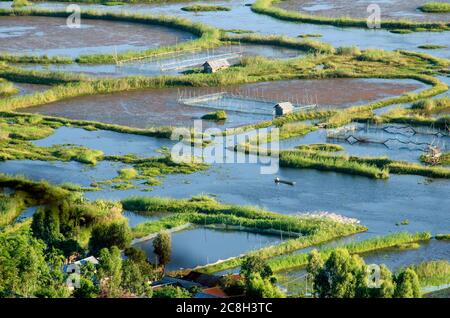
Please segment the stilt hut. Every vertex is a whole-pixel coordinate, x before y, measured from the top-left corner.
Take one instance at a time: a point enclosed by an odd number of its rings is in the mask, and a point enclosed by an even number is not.
[[[294,110],[294,106],[289,102],[280,102],[274,106],[274,112],[276,117],[281,116],[283,116],[293,112]]]

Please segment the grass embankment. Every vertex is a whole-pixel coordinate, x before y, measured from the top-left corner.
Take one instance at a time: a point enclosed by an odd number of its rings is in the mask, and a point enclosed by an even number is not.
[[[438,286],[443,285],[450,284],[450,262],[447,260],[432,260],[434,261],[429,261],[416,265],[411,266],[417,274],[419,278],[420,283],[422,287]]]
[[[429,2],[418,8],[420,11],[428,13],[450,13],[450,3],[436,2]]]
[[[222,11],[231,11],[231,8],[223,6],[216,5],[212,5],[194,4],[196,5],[186,6],[181,8],[181,10],[189,12],[203,12]]]
[[[34,116],[18,118],[14,120],[8,118],[0,117],[0,147],[1,151],[0,156],[0,161],[9,160],[20,160],[24,159],[33,160],[56,161],[77,161],[83,163],[95,165],[98,160],[102,160],[103,156],[102,151],[94,150],[85,147],[72,145],[55,145],[51,147],[40,147],[33,144],[30,140],[41,139],[47,137],[53,133],[53,129],[58,126],[52,126],[47,122],[43,121],[41,116],[36,115]]]
[[[94,182],[92,186],[96,188],[101,184],[108,184],[120,189],[131,188],[133,180],[144,180],[144,184],[150,186],[158,185],[161,182],[155,178],[168,174],[181,173],[187,174],[207,169],[208,165],[200,163],[190,162],[177,163],[171,160],[170,154],[162,151],[162,156],[149,158],[140,158],[132,155],[116,156],[104,156],[103,152],[85,147],[73,145],[54,145],[50,147],[39,147],[30,141],[40,139],[50,136],[53,133],[54,129],[62,126],[61,122],[48,121],[44,117],[37,115],[31,115],[29,116],[10,116],[0,117],[0,161],[7,160],[31,160],[54,161],[77,161],[86,164],[94,165],[99,161],[113,161],[120,162],[132,166],[132,168],[125,168],[119,171],[118,176],[111,180]]]
[[[256,207],[241,206],[221,204],[211,198],[202,196],[184,200],[149,197],[135,197],[122,200],[124,209],[148,215],[156,213],[168,213],[175,214],[153,222],[142,223],[133,229],[134,236],[138,238],[156,233],[162,229],[168,229],[191,223],[205,226],[213,226],[230,227],[235,230],[240,230],[281,235],[288,237],[293,236],[297,238],[287,240],[277,245],[266,247],[250,253],[256,254],[266,259],[312,245],[317,244],[340,237],[349,235],[367,230],[366,228],[357,224],[342,223],[328,218],[320,218],[300,216],[292,216],[269,212]],[[203,267],[201,271],[211,272],[239,266],[243,258],[237,257],[212,265]]]
[[[72,58],[66,57],[54,56],[56,57],[50,57],[46,55],[39,56],[33,55],[17,55],[1,53],[0,57],[0,61],[11,63],[37,64],[70,64],[74,62]]]
[[[373,238],[357,242],[353,242],[338,247],[347,249],[351,254],[360,254],[383,249],[395,247],[404,244],[423,241],[431,239],[431,234],[426,232],[412,234],[404,232]],[[308,261],[308,253],[297,254],[287,255],[272,259],[268,262],[273,271],[279,271],[303,267],[307,265]],[[325,260],[336,247],[333,248],[329,248],[321,249],[320,252]]]
[[[323,171],[330,171],[352,175],[356,175],[376,179],[385,179],[389,178],[390,174],[411,175],[418,175],[433,178],[450,178],[450,170],[442,167],[428,166],[401,161],[392,160],[386,157],[362,157],[350,156],[345,154],[339,155],[333,154],[339,147],[335,150],[326,147],[326,150],[317,150],[308,148],[308,144],[297,149],[276,151],[264,148],[264,145],[253,145],[248,143],[236,146],[235,151],[269,156],[278,155],[280,167],[284,167],[300,169],[313,169]]]
[[[1,78],[0,79],[0,97],[4,97],[13,95],[18,93],[19,91],[13,84],[13,83],[7,81]]]
[[[217,28],[210,27],[200,23],[195,23],[183,18],[166,16],[123,12],[117,13],[88,10],[82,10],[81,14],[83,19],[94,19],[129,22],[151,25],[163,26],[192,33],[200,38],[179,44],[175,46],[166,46],[140,51],[130,51],[116,54],[97,54],[81,56],[74,60],[78,63],[100,64],[98,63],[114,63],[118,60],[139,59],[137,58],[157,56],[182,51],[188,51],[194,49],[205,49],[215,47],[221,45],[220,36],[220,32]],[[23,9],[19,10],[9,9],[0,9],[0,15],[36,16],[57,17],[67,17],[66,11],[61,11],[42,9]],[[30,56],[25,59],[30,60]],[[39,61],[39,56],[35,58]]]
[[[334,78],[412,78],[434,86],[419,93],[412,93],[370,104],[341,111],[330,117],[329,125],[345,123],[360,115],[362,111],[366,111],[391,104],[411,101],[435,95],[447,90],[447,86],[438,80],[428,75],[415,75],[418,71],[430,73],[435,69],[441,69],[443,65],[436,65],[427,58],[421,56],[400,54],[393,60],[369,60],[346,54],[313,54],[287,61],[271,60],[260,57],[243,58],[242,64],[214,74],[192,74],[177,76],[161,76],[149,78],[139,77],[132,77],[116,79],[102,79],[87,81],[70,82],[63,85],[57,85],[46,91],[24,96],[8,98],[0,100],[0,110],[6,111],[39,105],[78,96],[117,92],[137,89],[190,86],[223,86],[237,84],[293,79]],[[29,80],[42,80],[42,73],[27,73]],[[5,72],[11,78],[14,69],[7,68],[0,72],[0,76],[5,77]],[[317,68],[318,64],[325,67]]]
[[[236,36],[228,36],[223,33],[222,38],[223,41],[228,41],[232,43],[243,43],[263,45],[268,45],[280,47],[284,47],[292,49],[295,49],[309,53],[329,53],[331,54],[335,52],[335,50],[333,46],[327,43],[317,41],[309,39],[304,39],[300,40],[286,36],[276,35],[265,35],[251,34]]]
[[[444,113],[450,110],[450,97],[441,97],[443,98],[429,99],[431,98],[424,99],[412,104],[411,108],[395,108],[380,116],[374,117],[368,119],[380,123],[395,123],[408,124],[416,126],[422,126],[433,127],[437,129],[447,130],[450,124],[450,116]],[[439,115],[441,116],[434,116]]]
[[[339,17],[337,18],[312,15],[301,12],[287,10],[274,6],[275,0],[256,0],[252,6],[252,11],[262,14],[268,15],[275,18],[288,21],[303,23],[320,24],[331,25],[339,27],[354,27],[367,28],[367,21],[368,20],[348,17]],[[387,20],[383,19],[381,23],[381,28],[393,30],[402,30],[404,29],[412,31],[444,31],[450,29],[450,23],[446,22],[418,22],[406,20]]]

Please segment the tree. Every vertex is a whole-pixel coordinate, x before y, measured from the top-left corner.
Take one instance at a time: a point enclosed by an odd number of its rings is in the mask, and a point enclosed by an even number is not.
[[[421,296],[419,280],[417,275],[415,271],[411,268],[407,268],[399,272],[395,279],[396,286],[394,296],[396,298],[420,298]]]
[[[379,283],[378,281],[379,287],[377,288],[368,288],[367,293],[367,297],[376,298],[392,298],[394,294],[395,288],[395,284],[393,281],[393,277],[391,271],[384,265],[380,265],[380,270]]]
[[[161,231],[156,237],[153,241],[153,245],[155,254],[158,256],[158,262],[161,266],[165,267],[170,261],[171,257],[171,238],[170,234],[166,231]]]
[[[98,269],[98,275],[102,289],[106,293],[108,297],[117,297],[122,294],[120,286],[122,279],[122,261],[120,251],[116,246],[112,246],[110,250],[103,248],[100,252],[99,262]]]
[[[153,293],[153,298],[191,298],[191,293],[187,290],[183,288],[172,286],[166,286],[168,287],[163,287],[155,290]]]
[[[86,278],[82,277],[80,279],[80,287],[75,289],[72,295],[76,298],[96,298],[99,292],[99,290],[97,286],[90,280]]]
[[[14,235],[9,235],[5,233],[0,233],[0,297],[30,297],[34,295],[45,286],[46,277],[50,274],[50,269],[46,262],[44,254],[45,244],[40,240],[33,237],[27,232],[23,233],[18,233]]]
[[[258,256],[246,256],[242,263],[240,273],[242,275],[247,279],[253,274],[259,274],[261,278],[266,279],[266,278],[270,278],[273,274],[272,270],[265,260]]]
[[[122,269],[122,276],[121,287],[125,290],[132,294],[137,295],[141,295],[144,291],[144,280],[142,274],[138,265],[129,259],[124,261],[123,260]]]
[[[344,249],[335,249],[330,255],[324,264],[321,270],[317,270],[320,263],[314,254],[310,256],[311,263],[309,267],[312,272],[308,273],[314,277],[314,281],[315,291],[319,297],[345,298],[364,297],[367,287],[367,271],[364,261],[357,255],[350,255],[348,251]]]
[[[110,223],[101,223],[95,226],[94,225],[89,243],[89,247],[93,254],[97,255],[99,251],[103,248],[109,248],[112,246],[116,246],[121,249],[125,248],[129,245],[131,241],[131,237],[130,230],[126,222],[114,222]]]
[[[138,249],[133,247],[128,247],[130,248],[125,249],[124,254],[139,267],[139,269],[143,277],[148,279],[153,280],[157,279],[159,275],[159,271],[155,271],[154,265],[149,262],[146,254],[142,249]]]
[[[248,297],[263,298],[283,298],[286,296],[275,286],[274,286],[268,278],[264,279],[259,273],[253,273],[248,277],[248,281],[246,290],[246,294]]]

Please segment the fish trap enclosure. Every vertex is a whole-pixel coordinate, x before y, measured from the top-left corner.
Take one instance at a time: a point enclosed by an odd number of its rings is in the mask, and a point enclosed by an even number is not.
[[[196,96],[192,96],[191,94],[184,92],[179,92],[178,102],[185,105],[196,107],[200,107],[247,113],[266,115],[274,115],[274,106],[279,102],[262,97],[251,97],[234,93],[226,92],[222,92]],[[294,112],[305,110],[313,109],[317,107],[317,104],[305,105],[293,104]]]
[[[389,149],[402,149],[414,151],[421,151],[426,152],[432,147],[438,147],[443,150],[448,150],[449,133],[444,131],[426,127],[415,127],[407,125],[383,125],[361,124],[353,124],[335,129],[327,130],[327,139],[344,141],[352,145],[357,144],[365,144],[382,145]]]
[[[122,68],[144,70],[150,65],[153,67],[157,67],[161,73],[175,72],[200,66],[207,61],[212,60],[226,60],[232,62],[233,64],[239,62],[245,52],[240,45],[238,46],[226,46],[216,49],[208,49],[204,50],[200,49],[178,50],[152,55],[120,60],[116,57],[115,62],[118,67]]]

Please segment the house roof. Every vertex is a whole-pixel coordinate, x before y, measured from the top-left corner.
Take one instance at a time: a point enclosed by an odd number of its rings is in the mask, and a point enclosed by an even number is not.
[[[218,69],[222,67],[229,67],[230,65],[230,63],[225,59],[218,59],[216,60],[212,60],[206,61],[203,65],[203,66],[208,65],[213,69]]]
[[[196,294],[195,294],[194,298],[227,298],[228,296],[223,290],[222,288],[218,287],[214,287],[212,288],[208,288],[204,289]]]
[[[154,288],[167,286],[172,285],[177,285],[184,288],[189,289],[193,287],[201,287],[201,285],[195,282],[190,281],[173,277],[168,276],[164,276],[161,280],[154,282],[152,285]]]
[[[95,265],[99,264],[99,261],[93,256],[89,256],[89,257],[79,260],[73,263],[79,265],[83,265],[89,262],[90,263],[91,263]]]
[[[198,272],[194,271],[192,271],[187,275],[183,277],[183,278],[190,281],[196,282],[204,286],[210,287],[214,287],[220,285],[221,281],[220,277],[213,275]]]
[[[288,102],[281,102],[277,104],[273,107],[276,108],[278,108],[279,107],[283,109],[289,108],[287,109],[292,109],[293,107],[292,103]]]

